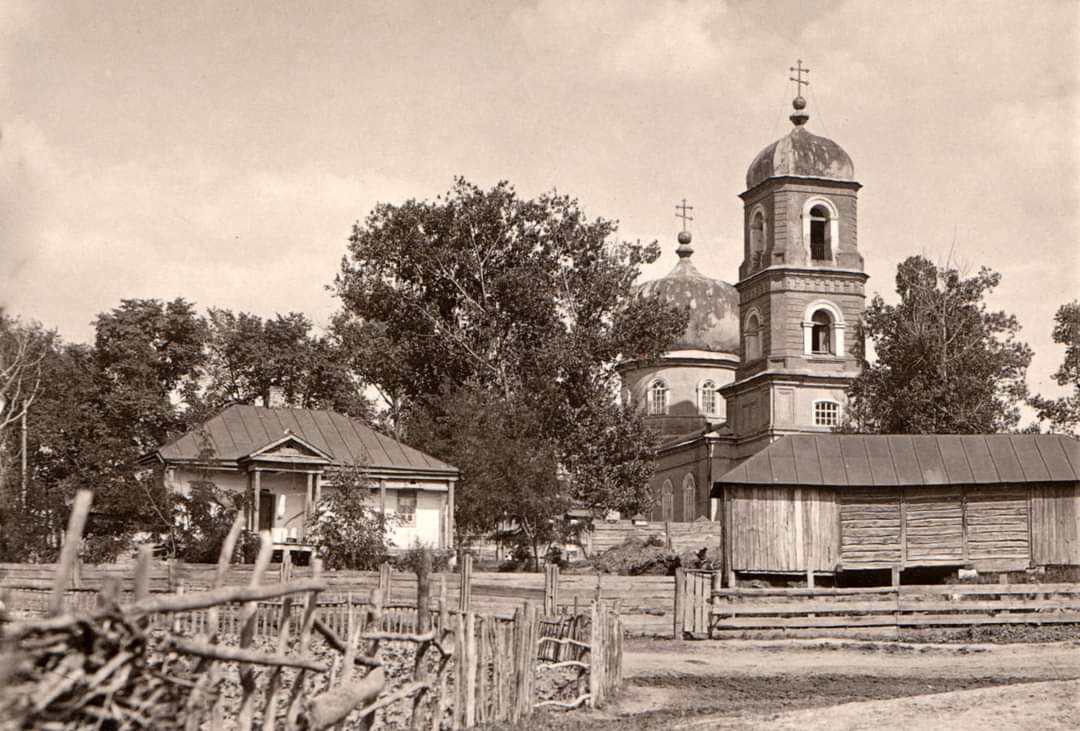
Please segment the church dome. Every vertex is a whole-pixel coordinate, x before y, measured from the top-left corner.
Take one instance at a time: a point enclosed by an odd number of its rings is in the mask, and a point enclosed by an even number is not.
[[[749,167],[746,178],[747,190],[751,189],[770,178],[789,176],[849,181],[854,181],[853,163],[849,155],[835,142],[830,139],[812,134],[804,126],[809,116],[804,110],[806,103],[801,96],[794,100],[795,112],[789,117],[795,126],[789,134],[768,146],[757,155]]]
[[[686,330],[671,349],[676,350],[697,350],[735,354],[739,353],[739,295],[734,286],[726,282],[707,277],[699,272],[689,260],[693,250],[689,245],[689,235],[680,238],[680,245],[677,250],[680,258],[674,269],[665,277],[645,282],[637,287],[640,296],[654,296],[664,301],[689,310],[689,318]]]

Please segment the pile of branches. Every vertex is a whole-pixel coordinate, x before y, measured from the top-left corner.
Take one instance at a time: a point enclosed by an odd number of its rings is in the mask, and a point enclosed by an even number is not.
[[[183,727],[183,710],[196,684],[183,658],[159,648],[143,629],[116,610],[56,623],[43,622],[28,626],[21,637],[5,639],[0,666],[0,729],[100,729],[104,728],[169,729]]]

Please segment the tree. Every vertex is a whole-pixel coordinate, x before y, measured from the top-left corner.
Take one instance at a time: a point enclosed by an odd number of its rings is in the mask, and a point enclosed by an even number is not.
[[[14,479],[10,471],[11,456],[22,451],[24,447],[16,442],[13,433],[18,422],[25,424],[26,416],[38,393],[41,385],[42,364],[54,336],[35,323],[24,323],[18,319],[9,316],[0,307],[0,498],[10,498],[1,502],[8,503],[11,497],[24,498],[25,475],[19,474],[19,489],[13,489]]]
[[[1055,316],[1055,325],[1052,332],[1054,342],[1065,346],[1066,350],[1062,363],[1052,377],[1059,386],[1071,389],[1071,393],[1064,396],[1052,399],[1037,395],[1030,400],[1031,405],[1036,409],[1039,420],[1049,421],[1051,431],[1067,432],[1076,435],[1080,426],[1080,300],[1060,306]]]
[[[351,465],[334,474],[333,489],[327,491],[314,509],[312,530],[310,538],[327,568],[367,570],[377,567],[387,557],[390,546],[390,530],[395,523],[394,518],[382,514],[371,506],[370,496],[374,485],[362,465]]]
[[[1032,355],[1029,347],[1016,339],[1019,327],[1015,317],[999,311],[989,311],[983,299],[998,285],[1001,276],[983,267],[976,276],[966,277],[954,267],[940,267],[917,255],[899,264],[896,282],[899,304],[889,305],[876,295],[864,314],[856,342],[864,370],[851,384],[847,429],[875,433],[989,433],[1013,430],[1019,421],[1019,407],[1026,395],[1025,374]],[[872,339],[876,360],[872,365],[866,361],[865,338]]]
[[[571,505],[569,493],[559,483],[558,443],[544,431],[543,415],[526,403],[507,399],[497,391],[473,385],[454,388],[447,387],[438,398],[427,399],[410,412],[409,433],[434,453],[458,467],[462,476],[455,492],[455,531],[462,542],[500,531],[503,542],[521,545],[537,563],[542,550],[556,537],[557,522]]]
[[[620,358],[655,358],[672,344],[685,327],[686,314],[667,304],[637,297],[633,285],[642,264],[656,260],[658,246],[615,242],[616,224],[602,219],[588,220],[574,199],[553,193],[522,201],[506,182],[485,191],[459,178],[449,193],[433,202],[407,201],[400,205],[381,204],[354,230],[334,288],[344,307],[333,326],[340,339],[351,346],[355,365],[399,415],[414,410],[409,437],[422,447],[464,469],[459,489],[465,495],[476,480],[519,500],[539,489],[539,502],[546,505],[548,481],[516,479],[505,467],[512,458],[504,454],[462,462],[471,452],[430,424],[468,423],[479,445],[503,440],[504,423],[490,415],[499,409],[528,417],[530,426],[516,448],[535,450],[515,458],[530,468],[543,464],[554,480],[554,466],[571,460],[581,412],[613,397]],[[618,408],[589,411],[594,435],[635,429],[636,439],[645,439],[643,425]],[[633,490],[607,480],[572,482],[571,488],[589,485],[589,491],[566,496],[587,497],[590,505],[615,507]],[[648,473],[652,461],[642,451],[634,451],[639,464],[622,475],[635,480]],[[456,510],[462,525],[482,524],[488,517],[472,515],[468,498]],[[503,472],[505,482],[488,477]]]
[[[370,405],[363,394],[363,384],[348,367],[348,358],[334,337],[313,335],[311,322],[301,313],[291,313],[264,319],[248,313],[212,308],[208,312],[209,331],[207,372],[209,377],[202,399],[205,411],[212,412],[230,401],[255,402],[267,397],[272,387],[281,387],[286,405],[307,408],[325,408],[361,418],[370,417]]]

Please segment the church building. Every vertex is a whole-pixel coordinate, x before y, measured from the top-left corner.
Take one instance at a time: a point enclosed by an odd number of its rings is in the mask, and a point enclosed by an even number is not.
[[[744,193],[743,258],[735,285],[702,275],[692,263],[691,233],[679,233],[678,264],[668,276],[639,285],[641,295],[658,297],[690,311],[687,329],[674,348],[654,363],[631,362],[623,365],[624,399],[641,406],[662,439],[654,485],[658,497],[653,520],[684,521],[715,517],[709,496],[715,479],[785,434],[828,433],[842,420],[847,386],[859,370],[850,334],[864,307],[866,278],[857,239],[857,198],[859,187],[850,156],[834,141],[809,132],[805,98],[795,98],[791,133],[764,148],[749,165]]]
[[[743,193],[743,257],[735,284],[707,277],[695,268],[683,201],[684,230],[678,235],[678,264],[668,276],[639,285],[639,291],[689,310],[688,327],[673,348],[655,361],[622,364],[623,399],[643,409],[660,442],[652,487],[655,499],[650,521],[721,522],[723,562],[730,586],[737,574],[833,574],[880,571],[897,583],[903,570],[938,571],[959,568],[1006,571],[1058,565],[1080,566],[1080,440],[1054,435],[845,435],[833,431],[844,419],[847,388],[860,371],[853,338],[864,308],[867,276],[858,244],[857,208],[859,187],[850,156],[836,142],[809,132],[805,98],[794,98],[790,133],[761,150],[750,164]],[[797,82],[806,85],[800,61]]]

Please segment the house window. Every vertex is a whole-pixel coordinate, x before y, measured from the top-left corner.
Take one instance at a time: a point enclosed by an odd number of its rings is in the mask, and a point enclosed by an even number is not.
[[[810,237],[811,259],[817,261],[830,260],[830,218],[828,209],[823,205],[815,205],[810,210]]]
[[[749,236],[750,244],[750,271],[754,271],[762,267],[765,248],[765,237],[766,233],[764,216],[761,210],[757,210],[753,215],[751,220]]]
[[[839,403],[832,401],[816,401],[814,404],[814,425],[831,427],[839,425]]]
[[[668,390],[664,380],[657,379],[650,386],[648,392],[648,414],[653,415],[662,415],[666,414],[667,408],[667,398]]]
[[[755,360],[761,357],[761,344],[760,321],[757,313],[751,313],[746,320],[745,331],[745,357],[747,361]]]
[[[833,353],[832,336],[832,319],[828,312],[824,310],[818,310],[812,315],[811,352],[815,354],[828,354]]]
[[[696,517],[696,483],[693,474],[687,474],[683,481],[683,520],[686,522],[692,522]]]
[[[403,526],[415,526],[416,522],[417,492],[413,490],[399,490],[397,496],[397,509],[396,513]]]
[[[707,416],[717,416],[717,407],[718,397],[716,385],[712,380],[706,380],[700,387],[700,413]]]
[[[673,487],[670,480],[665,480],[662,487],[661,496],[661,520],[666,522],[673,520]]]

